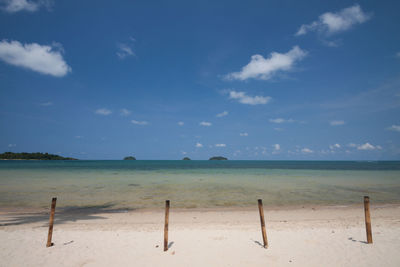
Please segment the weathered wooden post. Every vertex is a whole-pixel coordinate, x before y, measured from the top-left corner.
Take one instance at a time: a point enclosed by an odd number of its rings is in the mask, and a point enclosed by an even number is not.
[[[53,197],[52,200],[50,216],[49,220],[49,224],[48,237],[46,247],[49,247],[53,245],[52,241],[52,237],[53,229],[54,219],[56,203],[57,198],[55,197]]]
[[[268,243],[267,238],[265,226],[264,215],[262,200],[263,199],[258,199],[258,206],[260,215],[261,227],[262,234],[263,238],[264,248],[266,248],[268,247]]]
[[[366,232],[367,238],[367,242],[368,244],[372,244],[373,243],[372,236],[371,224],[370,213],[370,203],[369,196],[364,196],[364,204],[365,218]]]
[[[169,215],[170,201],[168,200],[166,200],[165,213],[165,218],[164,235],[164,251],[167,251],[168,249],[168,231]]]

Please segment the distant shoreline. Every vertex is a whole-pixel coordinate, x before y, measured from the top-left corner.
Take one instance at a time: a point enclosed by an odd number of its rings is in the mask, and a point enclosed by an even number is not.
[[[0,160],[7,161],[75,161],[80,159],[0,159]]]
[[[5,152],[0,154],[0,159],[7,160],[77,160],[77,159],[70,157],[63,157],[58,155],[46,153],[38,152],[29,153],[27,152],[22,152],[18,153],[12,152]]]

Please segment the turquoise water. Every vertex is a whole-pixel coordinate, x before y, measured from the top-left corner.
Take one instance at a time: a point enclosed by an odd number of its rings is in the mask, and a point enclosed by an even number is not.
[[[0,161],[0,207],[15,207],[38,208],[48,207],[51,197],[58,196],[57,207],[111,206],[117,208],[162,208],[164,200],[169,199],[174,207],[189,208],[237,207],[253,206],[258,198],[262,198],[265,205],[277,206],[281,205],[334,204],[346,204],[361,203],[363,195],[369,195],[374,203],[400,203],[400,162],[304,161]]]

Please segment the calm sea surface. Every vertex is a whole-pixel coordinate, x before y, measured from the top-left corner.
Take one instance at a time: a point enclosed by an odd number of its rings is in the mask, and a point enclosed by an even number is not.
[[[119,208],[162,208],[166,199],[170,199],[173,206],[184,208],[240,207],[253,206],[258,198],[262,198],[265,205],[342,204],[361,203],[363,195],[369,195],[374,203],[400,203],[400,161],[385,162],[347,161],[141,161],[0,161],[0,207],[14,207],[37,208],[48,207],[52,196],[58,196],[57,207],[77,207],[100,206]]]

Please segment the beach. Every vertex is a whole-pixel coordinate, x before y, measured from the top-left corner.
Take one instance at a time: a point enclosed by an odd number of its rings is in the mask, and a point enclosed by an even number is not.
[[[371,205],[373,244],[366,244],[366,237],[363,205],[342,206],[264,207],[269,248],[263,248],[259,214],[255,203],[254,208],[194,209],[174,209],[172,201],[169,224],[169,251],[163,252],[164,209],[131,211],[93,208],[73,210],[56,209],[53,237],[54,246],[46,248],[48,215],[44,210],[34,212],[25,210],[13,211],[2,210],[0,217],[0,266],[199,266],[400,266],[400,206],[396,204],[390,205]]]
[[[2,161],[0,167],[0,266],[258,266],[400,266],[400,166],[399,162],[255,161],[230,161],[220,162],[198,161]],[[363,196],[370,196],[373,244],[367,244],[363,202]],[[57,197],[54,226],[52,241],[54,245],[46,249],[51,197]],[[166,199],[172,201],[169,216],[169,251],[163,252],[164,224],[164,208]],[[264,249],[257,200],[263,199],[268,248]]]
[[[131,266],[172,267],[251,267],[255,266],[344,267],[400,267],[400,1],[119,1],[0,0],[0,267],[109,267]]]

